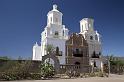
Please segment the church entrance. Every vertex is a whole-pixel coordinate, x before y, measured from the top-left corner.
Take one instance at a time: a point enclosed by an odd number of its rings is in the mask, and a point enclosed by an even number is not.
[[[80,65],[80,62],[75,62],[75,65]]]
[[[75,64],[79,69],[80,67],[80,62],[75,62]]]

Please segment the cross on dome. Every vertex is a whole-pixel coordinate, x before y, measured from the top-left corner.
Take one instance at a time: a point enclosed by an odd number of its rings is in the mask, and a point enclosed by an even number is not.
[[[53,10],[57,10],[57,5],[55,3],[53,6]]]

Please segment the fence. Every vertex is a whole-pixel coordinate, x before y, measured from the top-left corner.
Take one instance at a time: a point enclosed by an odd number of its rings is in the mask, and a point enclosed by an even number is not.
[[[87,65],[88,66],[84,65],[86,66],[80,65],[60,65],[60,73],[63,74],[67,72],[74,71],[80,73],[90,73],[91,71],[91,66]]]

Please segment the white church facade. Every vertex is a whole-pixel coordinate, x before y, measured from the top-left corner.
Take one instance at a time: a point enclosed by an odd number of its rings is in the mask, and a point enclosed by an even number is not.
[[[48,12],[47,17],[47,23],[46,27],[45,27],[43,32],[41,34],[41,44],[39,45],[36,43],[33,47],[33,53],[32,60],[37,60],[42,61],[42,57],[46,55],[47,55],[47,50],[46,52],[45,46],[50,44],[51,46],[52,44],[54,48],[58,47],[60,52],[61,52],[61,56],[58,57],[60,64],[64,64],[65,66],[66,62],[67,51],[66,48],[66,42],[69,38],[69,33],[68,35],[69,30],[68,29],[63,23],[62,16],[64,15],[57,9],[57,5],[53,5],[53,9],[52,10]],[[90,18],[83,18],[80,22],[80,32],[77,34],[81,34],[87,42],[88,44],[88,51],[87,51],[89,58],[89,65],[93,65],[95,61],[95,64],[100,68],[102,68],[103,64],[102,66],[101,54],[102,52],[101,45],[101,41],[100,37],[101,38],[100,34],[96,31],[94,29],[94,20]]]
[[[47,25],[44,29],[44,30],[41,34],[41,46],[38,46],[36,43],[33,47],[33,60],[42,60],[42,56],[47,55],[47,53],[45,47],[47,45],[53,45],[53,47],[59,47],[59,49],[62,53],[62,57],[61,55],[59,59],[60,63],[61,64],[65,64],[65,43],[68,38],[68,34],[69,30],[65,27],[66,26],[62,24],[62,16],[63,14],[59,11],[57,9],[57,5],[53,5],[53,9],[52,10],[48,12],[47,17]]]

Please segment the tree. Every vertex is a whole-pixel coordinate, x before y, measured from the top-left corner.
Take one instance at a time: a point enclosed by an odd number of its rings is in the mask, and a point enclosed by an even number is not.
[[[1,58],[0,56],[0,60],[10,60],[10,58],[6,56],[2,56]]]
[[[109,58],[109,60],[110,62],[114,60],[114,55],[110,55]]]
[[[18,60],[22,60],[24,59],[20,56],[19,55]]]
[[[49,44],[45,46],[45,50],[47,51],[47,55],[48,55],[52,54],[55,49],[56,48],[52,46],[54,45]],[[48,61],[50,64],[50,57]]]
[[[56,49],[55,48],[53,45],[49,44],[45,46],[45,50],[47,51],[47,55],[48,54],[54,53],[52,52]]]

